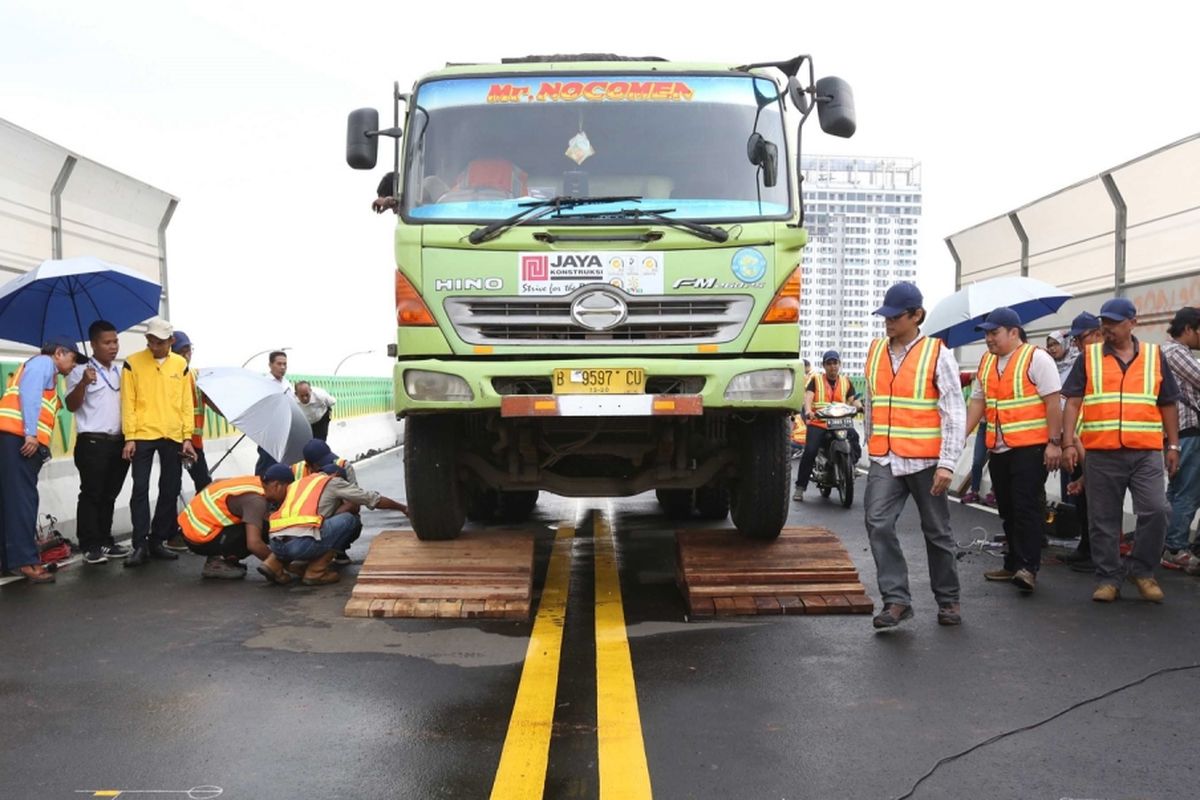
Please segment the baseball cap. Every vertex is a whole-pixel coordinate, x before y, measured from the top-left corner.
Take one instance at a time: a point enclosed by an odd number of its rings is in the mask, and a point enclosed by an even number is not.
[[[51,347],[66,349],[73,354],[76,364],[80,364],[85,363],[86,358],[80,350],[76,342],[67,335],[55,335],[47,338],[43,349]]]
[[[147,323],[147,334],[163,340],[170,339],[174,334],[174,329],[170,322],[160,317],[151,318]]]
[[[888,317],[898,316],[911,308],[923,307],[923,295],[914,283],[906,282],[899,282],[890,287],[885,295],[883,304],[872,313]]]
[[[1001,307],[994,310],[986,317],[984,321],[975,326],[976,331],[990,331],[1002,327],[1008,328],[1021,327],[1022,323],[1018,315],[1013,309],[1006,307]]]
[[[1088,312],[1082,312],[1073,319],[1071,327],[1067,334],[1069,337],[1076,337],[1100,328],[1100,320],[1094,315]]]
[[[1112,321],[1124,321],[1132,319],[1137,316],[1137,311],[1135,306],[1131,301],[1126,298],[1112,298],[1104,303],[1101,308],[1099,314],[1100,318]]]
[[[305,462],[310,464],[321,465],[327,456],[331,456],[331,449],[324,440],[313,438],[303,446],[303,457]]]
[[[187,334],[181,330],[176,330],[173,335],[174,337],[174,342],[172,346],[172,351],[179,354],[184,348],[193,345]]]
[[[294,477],[292,470],[286,465],[276,463],[267,468],[262,477],[262,482],[276,482],[286,484],[292,484]]]
[[[823,364],[830,361],[836,361],[840,362],[840,357],[839,353],[835,350],[828,350],[823,354],[822,359]]]

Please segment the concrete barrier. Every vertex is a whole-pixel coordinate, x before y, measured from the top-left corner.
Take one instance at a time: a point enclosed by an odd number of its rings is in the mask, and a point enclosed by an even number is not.
[[[340,456],[353,460],[359,460],[403,443],[403,423],[396,420],[392,411],[352,417],[331,422],[327,440],[332,450]],[[69,538],[75,539],[75,518],[80,478],[70,455],[56,458],[44,465],[39,477],[39,521],[44,521],[47,514],[57,517],[57,529]],[[252,474],[257,458],[257,447],[246,438],[238,444],[238,436],[230,436],[205,441],[205,454],[211,470],[230,447],[234,448],[213,473],[217,479]],[[131,530],[129,506],[132,478],[128,477],[116,504],[113,529],[117,539],[124,538]],[[151,508],[157,497],[158,466],[156,462],[151,478]],[[183,479],[183,498],[189,501],[194,494],[190,478],[185,472]]]

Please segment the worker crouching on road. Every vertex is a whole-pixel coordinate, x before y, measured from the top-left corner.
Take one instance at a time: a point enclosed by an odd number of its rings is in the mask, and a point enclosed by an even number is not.
[[[293,482],[291,470],[275,464],[264,477],[244,476],[212,482],[194,497],[177,519],[189,551],[208,557],[202,571],[202,578],[223,579],[242,579],[246,569],[240,561],[252,554],[265,562],[274,558],[267,544],[266,523],[269,506],[278,506],[285,501],[289,485]]]
[[[303,460],[292,465],[293,476],[298,480],[308,475],[323,471],[331,465],[337,469],[336,474],[357,487],[356,471],[349,461],[334,454],[323,439],[313,438],[303,448]],[[356,517],[356,526],[345,547],[336,553],[332,563],[344,565],[352,563],[348,550],[352,543],[358,539],[362,531],[362,525],[359,513],[360,508],[356,505],[348,510]]]
[[[1178,412],[1176,406],[1180,391],[1159,346],[1139,341],[1131,332],[1137,324],[1137,308],[1126,297],[1106,300],[1100,312],[1103,342],[1087,346],[1069,374],[1062,391],[1067,400],[1063,430],[1065,468],[1072,469],[1081,461],[1087,494],[1091,554],[1097,570],[1093,601],[1110,603],[1119,597],[1121,580],[1127,578],[1135,584],[1143,600],[1160,603],[1164,594],[1153,576],[1154,566],[1160,561],[1170,513],[1164,486],[1164,438],[1166,472],[1173,477],[1179,466]],[[1119,550],[1126,490],[1130,491],[1137,520],[1133,549],[1123,564]],[[1079,435],[1075,436],[1076,420],[1083,415]]]
[[[968,432],[986,416],[986,445],[990,452],[989,469],[1008,546],[1003,567],[985,572],[987,581],[1009,581],[1026,593],[1034,591],[1041,560],[1043,511],[1040,496],[1049,471],[1058,469],[1061,456],[1061,429],[1060,380],[1054,359],[1048,352],[1022,341],[1022,323],[1015,310],[1003,307],[995,309],[975,330],[984,331],[988,351],[980,362],[966,422]]]
[[[884,317],[887,337],[873,341],[868,351],[866,370],[867,437],[870,465],[865,496],[865,521],[884,609],[872,619],[875,629],[891,629],[913,616],[907,566],[895,525],[910,495],[914,499],[924,536],[931,585],[938,607],[937,622],[942,625],[961,625],[960,590],[955,542],[951,533],[946,493],[965,439],[965,408],[956,360],[939,339],[921,336],[919,328],[925,318],[922,294],[913,283],[899,282],[888,289],[882,306],[873,312]]]
[[[341,476],[337,466],[331,464],[319,472],[292,482],[279,509],[269,517],[269,546],[274,557],[265,561],[258,570],[269,580],[279,584],[288,584],[292,578],[283,565],[292,562],[307,562],[308,566],[301,577],[305,585],[320,585],[337,582],[341,575],[328,569],[337,552],[345,549],[360,526],[357,516],[349,511],[355,506],[396,510],[407,514],[407,506],[373,491],[364,490]],[[291,469],[282,465],[272,465],[267,479],[286,471],[291,477]]]

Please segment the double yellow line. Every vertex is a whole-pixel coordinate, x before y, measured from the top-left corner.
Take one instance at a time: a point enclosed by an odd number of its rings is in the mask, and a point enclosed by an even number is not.
[[[606,515],[597,511],[593,530],[595,577],[595,616],[599,793],[601,800],[645,800],[652,797],[624,616],[612,530]],[[543,796],[551,737],[569,585],[574,525],[561,524],[557,531],[539,609],[533,628],[509,726],[491,796],[492,800],[529,800]]]

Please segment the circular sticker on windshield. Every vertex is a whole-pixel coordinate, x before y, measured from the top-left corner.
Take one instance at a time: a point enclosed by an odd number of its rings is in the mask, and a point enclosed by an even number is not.
[[[765,277],[767,270],[767,261],[765,256],[755,248],[742,248],[735,252],[731,264],[733,276],[744,283],[757,283]]]

